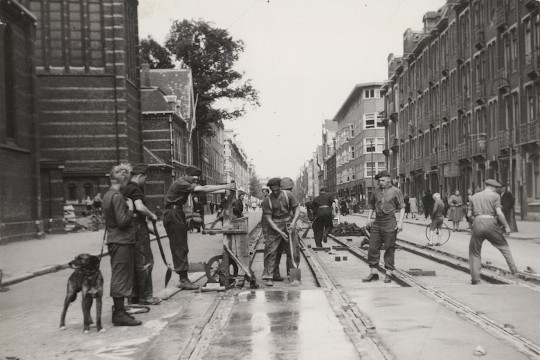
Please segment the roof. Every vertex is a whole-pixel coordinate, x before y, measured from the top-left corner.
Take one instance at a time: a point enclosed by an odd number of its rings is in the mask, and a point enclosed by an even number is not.
[[[338,123],[332,119],[328,120],[328,119],[324,121],[324,126],[325,130],[333,132],[336,132],[338,129]]]
[[[158,113],[167,112],[174,113],[174,109],[172,109],[170,104],[165,99],[165,95],[160,89],[156,88],[141,88],[141,104],[143,113]]]
[[[367,88],[374,88],[378,89],[382,86],[383,82],[370,82],[368,83],[356,84],[350,94],[340,108],[333,120],[337,122],[339,118],[344,116],[348,107],[358,98],[362,95],[362,91]]]
[[[153,69],[149,71],[150,82],[150,86],[158,88],[166,95],[175,95],[180,105],[180,115],[183,119],[187,119],[191,118],[193,91],[193,85],[191,71],[190,69]],[[143,111],[147,111],[143,106]]]

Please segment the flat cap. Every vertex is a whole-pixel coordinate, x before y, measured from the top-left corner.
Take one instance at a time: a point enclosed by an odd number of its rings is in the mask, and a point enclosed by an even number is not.
[[[501,187],[502,185],[500,183],[493,179],[489,179],[485,181],[485,185],[496,187]]]
[[[319,192],[326,192],[329,190],[325,187],[321,187],[319,190]]]
[[[237,190],[237,195],[238,197],[242,195],[245,195],[246,193],[245,191],[241,190]]]
[[[199,168],[195,166],[191,165],[186,168],[186,174],[189,176],[201,176],[202,172],[200,168]]]
[[[377,180],[382,177],[391,177],[391,174],[386,170],[382,170],[384,171],[380,171],[379,173],[375,175],[375,179]]]
[[[134,165],[132,170],[131,173],[133,175],[146,174],[148,170],[148,165],[143,163],[139,163],[139,164]]]
[[[292,190],[293,186],[294,188],[294,183],[292,179],[288,177],[285,177],[281,179],[280,185],[281,189],[288,190]]]
[[[268,180],[267,185],[268,187],[275,186],[280,186],[281,184],[281,178],[279,178],[275,177],[277,178],[272,178]]]

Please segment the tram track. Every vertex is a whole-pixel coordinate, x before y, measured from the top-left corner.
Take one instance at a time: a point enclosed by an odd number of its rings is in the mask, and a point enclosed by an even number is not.
[[[424,295],[444,306],[493,336],[504,341],[525,354],[534,358],[540,357],[540,346],[532,341],[515,332],[513,327],[490,318],[483,313],[475,310],[432,286],[429,285],[403,270],[396,270],[393,275],[400,285],[418,288]],[[400,241],[400,248],[410,253],[452,268],[458,271],[468,272],[468,266],[463,265],[463,259],[444,258],[441,254],[434,255],[427,250]],[[367,263],[367,251],[349,244],[345,241],[329,234],[330,239],[336,244],[336,248],[346,251],[362,261]],[[539,292],[537,285],[525,284],[494,274],[483,274],[483,279],[495,284],[518,284]],[[332,279],[332,275],[327,274],[323,266],[318,266],[318,270],[323,273],[322,277],[327,288],[338,289],[338,285]],[[344,301],[350,301],[344,290],[337,290]],[[370,324],[368,333],[375,333],[374,326]],[[310,254],[314,252],[311,248],[303,247]],[[357,329],[362,335],[362,328]],[[380,264],[378,270],[383,270]],[[366,323],[361,324],[366,328]]]

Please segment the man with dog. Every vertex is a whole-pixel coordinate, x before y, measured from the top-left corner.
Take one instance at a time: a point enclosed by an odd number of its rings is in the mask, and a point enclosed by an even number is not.
[[[146,203],[144,191],[144,187],[147,176],[148,165],[144,164],[135,164],[131,172],[131,180],[121,190],[123,196],[132,200],[134,204],[133,222],[135,234],[135,273],[133,295],[128,301],[130,304],[151,305],[156,305],[160,303],[161,299],[153,296],[152,270],[154,265],[154,261],[150,243],[150,234],[146,219],[153,221],[157,221],[157,216],[146,207]]]
[[[110,294],[114,303],[112,321],[114,326],[137,326],[142,323],[126,313],[124,299],[132,296],[134,275],[135,241],[133,220],[134,210],[134,206],[132,200],[123,196],[120,191],[121,186],[125,186],[130,179],[132,167],[130,164],[125,163],[113,167],[110,173],[110,178],[111,186],[103,198],[103,210],[105,218],[107,237],[107,244],[110,256],[111,272]]]
[[[403,223],[405,212],[405,206],[403,194],[398,188],[393,186],[391,182],[391,176],[388,171],[384,170],[375,175],[375,179],[379,182],[379,187],[374,189],[370,199],[370,207],[367,218],[366,227],[371,227],[371,234],[368,253],[368,262],[370,269],[370,274],[362,282],[368,282],[380,279],[377,271],[380,258],[380,251],[383,244],[385,245],[384,261],[386,270],[385,283],[391,282],[393,277],[395,245],[398,232],[403,229]],[[396,222],[395,212],[400,211],[400,220]],[[371,220],[374,212],[376,216],[375,221]]]
[[[290,220],[291,226],[291,231],[296,231],[296,223],[300,213],[297,200],[292,193],[286,190],[281,190],[281,178],[271,178],[266,185],[271,189],[271,194],[264,199],[262,204],[263,214],[268,227],[265,241],[264,264],[264,269],[262,277],[265,282],[266,286],[273,286],[277,254],[280,244],[283,244],[283,249],[287,255],[287,275],[292,267],[292,256],[289,244],[289,231],[286,226]],[[291,212],[294,212],[294,216],[291,222]]]
[[[185,290],[197,290],[200,288],[191,282],[188,277],[188,234],[185,215],[183,207],[187,201],[190,194],[194,192],[210,192],[222,190],[235,190],[235,183],[220,185],[198,185],[202,172],[200,168],[193,166],[188,166],[186,170],[186,175],[173,182],[170,186],[165,197],[164,227],[169,238],[174,267],[180,278],[178,287]]]

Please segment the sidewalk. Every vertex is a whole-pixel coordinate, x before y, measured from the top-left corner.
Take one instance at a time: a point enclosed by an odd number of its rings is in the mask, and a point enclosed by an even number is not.
[[[531,221],[527,221],[515,220],[519,231],[511,233],[507,236],[507,239],[520,240],[540,240],[540,222]],[[432,221],[429,219],[425,219],[423,215],[417,215],[417,219],[405,218],[404,221],[405,223],[417,225],[424,227],[428,225]],[[460,224],[460,231],[470,233],[470,230],[467,222],[464,219]],[[362,214],[351,214],[354,216],[358,216],[367,218],[367,210]],[[452,228],[452,223],[445,217],[445,221],[450,228]],[[398,214],[395,215],[398,217]]]
[[[7,286],[36,277],[68,268],[68,263],[79,254],[84,253],[99,256],[103,240],[104,230],[93,232],[85,232],[47,235],[43,238],[5,244],[0,246],[0,268],[3,272],[2,285]],[[190,245],[190,250],[192,246],[196,247],[200,245],[202,239],[210,235],[203,235],[196,232],[189,233]],[[249,226],[251,231],[260,219],[260,211],[245,213],[250,219]],[[163,244],[166,256],[170,260],[170,250],[167,239],[164,239]],[[162,223],[158,223],[158,230],[162,239],[167,236]],[[210,223],[215,219],[216,215],[205,214],[205,222]],[[158,253],[154,252],[155,261],[162,261]],[[104,256],[108,256],[107,245],[102,252]],[[208,238],[217,241],[219,235]],[[190,261],[195,258],[190,251]],[[151,234],[151,239],[155,238]],[[219,223],[216,227],[220,227]]]

